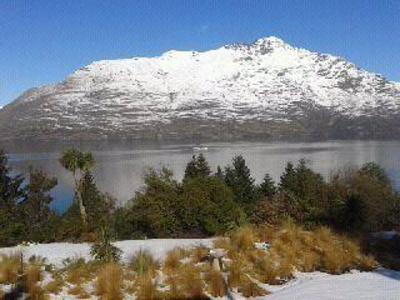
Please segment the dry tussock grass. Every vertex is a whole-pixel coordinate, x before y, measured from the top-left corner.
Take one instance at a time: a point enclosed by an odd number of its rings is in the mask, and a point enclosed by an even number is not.
[[[191,259],[191,262],[195,264],[199,263],[205,260],[208,254],[209,250],[209,249],[203,246],[197,246],[191,249],[189,255]]]
[[[0,256],[0,284],[11,284],[15,283],[17,279],[18,273],[20,270],[20,254],[16,253],[11,254],[7,255],[4,254]]]
[[[76,298],[83,299],[87,299],[91,297],[89,294],[81,284],[76,284],[78,285],[72,286],[72,287],[68,289],[68,293],[76,297]]]
[[[38,283],[42,280],[42,270],[40,265],[36,265],[32,264],[28,265],[25,271],[25,285],[27,292],[29,295],[30,299],[44,299],[46,298],[44,290],[41,287]]]
[[[257,283],[252,280],[246,275],[245,275],[241,281],[238,287],[238,292],[240,292],[245,298],[254,297],[264,296],[270,293],[260,287]]]
[[[237,251],[245,251],[250,249],[254,249],[254,243],[258,240],[256,232],[253,226],[245,226],[232,233],[230,238],[231,244],[235,249]]]
[[[53,275],[53,278],[44,288],[47,293],[58,295],[62,290],[64,285],[64,282],[61,276],[57,275]]]
[[[157,289],[157,283],[153,280],[151,272],[147,272],[142,274],[138,277],[136,281],[137,291],[135,295],[137,300],[154,300],[159,299],[159,293]]]
[[[101,265],[97,262],[92,261],[88,262],[81,258],[74,260],[67,265],[63,270],[65,273],[65,277],[66,281],[72,284],[80,284],[88,282],[94,278],[100,266]]]
[[[138,275],[143,275],[150,272],[153,276],[155,272],[160,267],[160,263],[155,259],[149,251],[145,250],[139,250],[133,255],[129,264],[130,268],[135,271]]]
[[[177,247],[173,249],[169,251],[168,251],[165,258],[163,267],[166,272],[177,269],[181,264],[181,260],[189,255],[188,251],[181,247]]]
[[[123,273],[121,268],[117,264],[111,263],[107,264],[100,269],[98,274],[95,286],[96,294],[103,300],[119,300],[123,299],[122,284],[123,286]]]
[[[182,264],[179,268],[175,269],[174,272],[168,274],[167,278],[165,282],[169,287],[169,291],[163,294],[163,298],[172,299],[205,299],[204,290],[204,283],[202,279],[200,269],[195,266],[191,264]]]
[[[207,288],[209,293],[214,297],[221,297],[225,296],[227,292],[227,288],[225,282],[225,281],[221,272],[216,270],[211,267],[209,267],[206,271],[204,275],[205,275],[205,280],[207,284]]]
[[[232,259],[228,267],[229,274],[228,275],[228,283],[229,287],[234,288],[239,287],[245,275],[246,270],[248,266],[248,262],[245,257],[241,254],[236,254]]]

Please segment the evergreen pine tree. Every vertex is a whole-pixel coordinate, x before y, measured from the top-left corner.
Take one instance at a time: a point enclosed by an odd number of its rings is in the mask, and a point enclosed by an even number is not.
[[[295,178],[296,174],[293,163],[289,161],[286,165],[284,172],[281,176],[280,179],[279,188],[282,190],[290,190],[295,184]]]
[[[217,172],[213,175],[217,178],[222,181],[226,180],[225,179],[225,176],[223,172],[221,167],[218,164],[217,168]]]
[[[8,165],[8,159],[4,152],[0,149],[0,246],[8,246],[16,244],[23,238],[25,231],[22,212],[19,204],[25,193],[25,189],[21,187],[24,179],[20,174],[13,177],[10,174],[11,170]]]
[[[255,180],[251,176],[250,170],[246,164],[245,159],[240,155],[234,157],[232,162],[232,166],[226,167],[225,172],[225,182],[227,186],[231,188],[235,196],[235,201],[244,208],[247,213],[251,213],[251,212],[258,197],[256,190],[255,183],[254,185]]]
[[[259,187],[261,195],[266,197],[270,198],[274,196],[276,192],[276,187],[274,182],[270,175],[267,173],[264,177],[262,182]]]
[[[197,157],[194,155],[187,165],[185,170],[184,181],[198,177],[206,177],[210,175],[211,171],[207,161],[202,153],[200,153]]]
[[[211,174],[211,171],[207,161],[203,153],[200,153],[197,158],[196,164],[197,172],[197,176],[207,177],[208,176]]]
[[[57,185],[57,180],[54,178],[48,178],[46,174],[40,170],[36,170],[30,169],[29,181],[26,194],[22,203],[21,203],[24,211],[26,223],[28,231],[28,236],[29,240],[40,242],[50,239],[50,236],[45,236],[50,234],[51,228],[51,224],[55,221],[56,217],[55,213],[50,208],[50,204],[53,200],[49,192]]]
[[[83,174],[79,184],[79,188],[83,203],[86,209],[87,216],[88,230],[89,232],[93,232],[105,226],[109,226],[109,224],[111,213],[114,207],[114,201],[108,196],[102,193],[98,188],[95,182],[93,174],[88,170]]]

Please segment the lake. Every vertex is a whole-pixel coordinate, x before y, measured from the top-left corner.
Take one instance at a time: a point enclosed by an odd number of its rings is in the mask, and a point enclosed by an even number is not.
[[[224,166],[230,163],[232,156],[242,154],[251,169],[254,178],[259,182],[267,171],[277,182],[288,161],[296,161],[302,158],[306,159],[314,170],[321,173],[324,177],[328,177],[331,171],[347,165],[359,166],[368,161],[375,161],[385,168],[390,178],[398,190],[400,186],[400,141],[329,141],[325,142],[309,142],[305,143],[295,142],[264,142],[205,143],[200,146],[208,148],[202,151],[215,172],[217,165]],[[166,166],[173,170],[177,180],[182,178],[186,164],[194,154],[200,153],[190,144],[183,144],[147,145],[130,143],[122,145],[104,143],[100,146],[87,144],[81,145],[81,149],[92,151],[97,162],[95,172],[96,181],[101,190],[110,194],[122,203],[133,197],[135,193],[142,185],[144,172],[147,167],[159,168]],[[59,211],[63,211],[72,201],[73,182],[72,175],[61,167],[58,162],[59,154],[66,146],[54,145],[45,151],[34,146],[14,147],[12,151],[0,144],[0,149],[2,147],[9,151],[9,160],[14,172],[27,174],[30,166],[41,168],[49,174],[58,178],[59,185],[53,190],[54,201],[52,206]]]

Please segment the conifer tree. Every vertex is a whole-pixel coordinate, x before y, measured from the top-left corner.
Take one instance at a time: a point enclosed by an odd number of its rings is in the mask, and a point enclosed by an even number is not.
[[[201,152],[198,156],[194,155],[193,155],[192,159],[188,163],[185,170],[184,181],[198,177],[206,177],[210,175],[211,171],[207,161],[202,153]]]
[[[235,196],[235,201],[241,205],[245,209],[247,213],[250,213],[256,201],[258,196],[256,190],[255,183],[254,185],[255,180],[251,176],[250,170],[246,164],[245,159],[240,155],[233,157],[232,166],[228,166],[225,170],[225,182],[227,186],[231,188]]]
[[[289,161],[286,165],[284,172],[281,176],[279,186],[281,190],[287,190],[291,188],[295,183],[295,178],[296,174],[293,163]]]
[[[102,193],[98,188],[95,182],[93,174],[87,170],[83,175],[80,181],[80,185],[79,189],[81,194],[82,200],[86,209],[87,215],[88,229],[91,233],[105,226],[109,226],[110,216],[112,211],[114,207],[114,202],[109,196]]]
[[[46,240],[46,234],[48,234],[48,230],[52,222],[56,218],[55,213],[50,209],[50,204],[53,200],[49,192],[57,185],[57,178],[49,178],[46,173],[41,170],[35,170],[31,169],[30,171],[26,194],[21,204],[24,211],[28,234],[29,239],[40,242]]]
[[[24,179],[21,175],[11,176],[10,174],[11,170],[8,165],[8,159],[4,152],[0,149],[0,246],[7,246],[12,245],[20,241],[20,240],[24,234],[25,229],[23,224],[22,213],[19,204],[25,194],[25,190],[22,186]]]
[[[224,181],[225,177],[224,173],[223,173],[222,169],[218,164],[217,169],[217,170],[214,176],[219,179],[219,180]]]
[[[264,177],[262,182],[259,187],[261,195],[266,197],[270,198],[274,196],[276,192],[276,187],[274,182],[270,175],[267,173]]]

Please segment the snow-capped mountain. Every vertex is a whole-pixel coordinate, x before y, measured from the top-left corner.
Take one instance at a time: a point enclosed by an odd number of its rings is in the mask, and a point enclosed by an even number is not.
[[[140,139],[188,139],[192,138],[216,140],[221,139],[312,137],[323,138],[400,138],[400,84],[388,81],[382,76],[365,71],[341,58],[292,47],[276,37],[269,37],[258,40],[252,44],[235,44],[204,52],[188,51],[170,51],[153,58],[138,57],[127,59],[98,61],[78,70],[58,84],[28,90],[13,102],[0,110],[0,138],[60,138],[75,139],[112,137]]]

